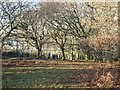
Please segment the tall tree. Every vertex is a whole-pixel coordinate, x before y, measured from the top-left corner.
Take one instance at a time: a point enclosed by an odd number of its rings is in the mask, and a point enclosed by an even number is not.
[[[66,14],[65,10],[64,9],[64,5],[61,5],[65,3],[50,3],[48,4],[47,2],[47,8],[45,3],[45,6],[47,10],[47,12],[51,12],[47,15],[48,17],[47,18],[48,28],[50,28],[49,31],[51,35],[51,36],[56,43],[60,49],[62,53],[63,60],[67,59],[66,58],[65,52],[65,48],[67,40],[67,35],[68,37],[69,31],[68,25],[64,20],[64,15]],[[53,11],[49,11],[52,9],[53,9]],[[64,11],[62,11],[63,9]]]
[[[102,61],[105,57],[108,61],[108,59],[110,60],[112,56],[114,57],[113,53],[116,52],[116,47],[117,43],[116,41],[118,36],[117,32],[118,24],[117,18],[118,12],[118,8],[117,3],[113,2],[115,3],[110,3],[100,2],[102,3],[97,4],[99,3],[94,3],[90,5],[93,6],[95,9],[96,7],[96,12],[98,13],[94,14],[95,18],[95,22],[94,22],[93,26],[98,33],[93,35],[93,37],[91,37],[92,39],[93,40],[89,43],[93,43],[92,41],[94,41],[95,40],[95,41],[94,45],[95,44],[98,44],[96,45],[97,47],[98,55],[96,56],[101,57]],[[96,39],[97,39],[96,41],[95,38]]]
[[[17,20],[18,16],[22,15],[21,14],[20,9],[20,7],[22,7],[20,3],[18,2],[12,3],[14,2],[0,2],[0,35],[1,39],[0,37],[1,41],[0,44],[1,42],[1,51],[2,53],[2,49],[4,45],[5,40],[7,39],[13,30],[17,29]]]
[[[24,10],[23,11],[22,15],[20,19],[21,20],[19,26],[21,30],[22,31],[18,31],[19,38],[20,37],[24,38],[26,39],[26,43],[27,42],[32,46],[36,48],[38,52],[38,58],[41,58],[42,56],[42,48],[45,43],[46,43],[49,38],[49,34],[46,28],[45,27],[46,23],[46,19],[44,15],[43,13],[42,15],[42,11],[41,8],[37,8],[40,6],[37,6],[33,7],[31,10],[30,7],[28,9]]]

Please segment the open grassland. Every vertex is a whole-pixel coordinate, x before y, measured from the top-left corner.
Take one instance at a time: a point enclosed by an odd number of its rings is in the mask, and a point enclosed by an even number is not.
[[[82,62],[74,61],[65,61],[57,60],[59,61],[51,60],[11,60],[7,60],[2,62],[3,68],[2,67],[3,73],[2,80],[3,88],[88,88],[90,87],[95,88],[93,87],[98,88],[120,88],[119,70],[119,66],[118,62],[108,63],[99,63],[91,61],[92,62],[88,62],[80,61]]]

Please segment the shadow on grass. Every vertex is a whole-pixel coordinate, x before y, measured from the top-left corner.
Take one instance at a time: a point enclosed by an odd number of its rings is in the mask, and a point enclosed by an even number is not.
[[[88,68],[90,67],[86,68],[85,67],[78,65],[63,65],[59,66],[55,65],[49,65],[45,67],[40,66],[34,67],[36,66],[32,67],[26,66],[27,67],[22,66],[20,67],[4,68],[3,71],[3,75],[2,79],[3,83],[3,88],[44,88],[53,87],[58,88],[62,87],[69,88],[75,87],[73,88],[88,87],[95,87],[93,86],[99,87],[103,87],[98,85],[97,86],[97,82],[102,76],[106,77],[109,72],[111,73],[109,74],[113,76],[109,79],[114,83],[111,83],[111,86],[108,85],[107,87],[118,87],[119,84],[118,79],[118,68]],[[105,80],[101,81],[98,82],[100,83],[104,83]]]

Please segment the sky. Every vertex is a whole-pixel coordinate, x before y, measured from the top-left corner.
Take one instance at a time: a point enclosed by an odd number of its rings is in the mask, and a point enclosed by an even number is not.
[[[25,1],[26,2],[116,2],[120,1],[120,0],[2,0],[0,1],[7,2],[21,2]]]

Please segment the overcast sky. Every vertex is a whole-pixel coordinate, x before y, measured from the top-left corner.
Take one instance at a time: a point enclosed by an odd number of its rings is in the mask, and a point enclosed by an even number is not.
[[[120,1],[120,0],[2,0],[0,1],[7,2],[24,2],[22,1],[31,2],[116,2]]]

